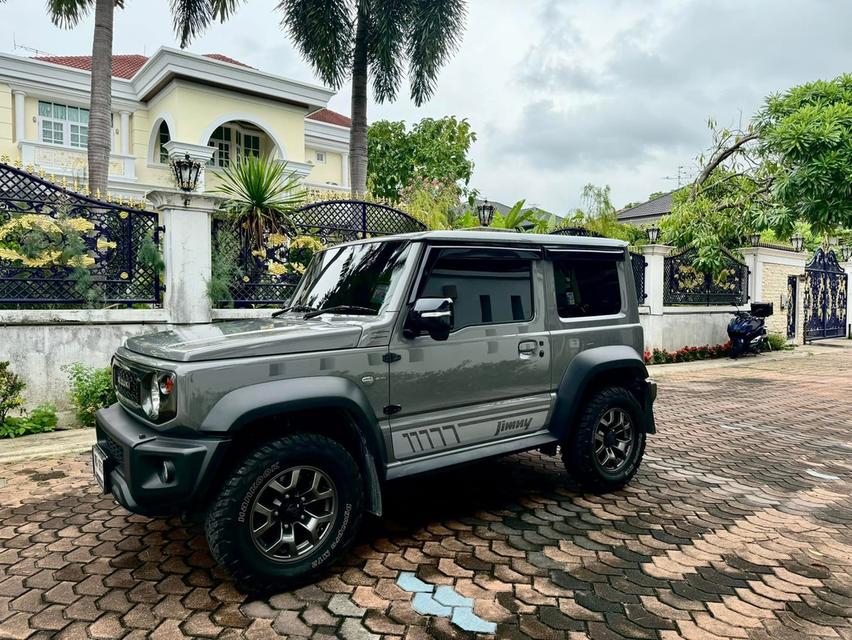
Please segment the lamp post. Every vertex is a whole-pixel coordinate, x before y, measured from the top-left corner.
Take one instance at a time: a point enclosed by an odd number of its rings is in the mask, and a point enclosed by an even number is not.
[[[659,238],[660,230],[656,225],[657,224],[653,224],[646,229],[646,234],[650,244],[656,244]]]
[[[760,243],[761,234],[756,232],[750,235],[750,239],[752,247],[757,247]]]
[[[192,159],[187,152],[182,159],[176,158],[172,160],[172,167],[178,187],[183,191],[188,193],[193,191],[197,188],[201,167],[201,163]],[[185,198],[185,206],[188,206],[189,199]]]
[[[477,212],[480,224],[483,227],[489,227],[493,220],[494,206],[490,204],[486,199],[484,202],[477,207]]]
[[[799,234],[796,234],[791,237],[791,242],[795,251],[800,253],[803,249],[804,245],[804,240],[803,236]]]

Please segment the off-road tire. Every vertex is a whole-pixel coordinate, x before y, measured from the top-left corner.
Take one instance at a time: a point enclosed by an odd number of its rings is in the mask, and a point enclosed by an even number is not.
[[[590,397],[581,411],[580,418],[568,438],[561,445],[562,459],[568,474],[574,481],[586,490],[597,493],[613,491],[621,488],[629,482],[638,470],[644,452],[646,436],[641,426],[642,409],[634,396],[627,390],[621,387],[610,387],[599,391]],[[595,436],[599,423],[606,412],[614,408],[624,409],[632,421],[633,445],[623,467],[613,474],[600,467],[595,455]]]
[[[205,532],[213,558],[224,567],[243,588],[252,593],[264,593],[279,589],[288,589],[315,579],[339,558],[351,544],[360,526],[364,491],[358,465],[346,449],[330,438],[310,433],[295,433],[264,444],[247,456],[229,476],[207,513],[205,521]],[[256,547],[250,531],[251,519],[249,511],[254,499],[271,477],[291,466],[310,465],[324,472],[333,480],[337,493],[337,510],[329,535],[306,557],[283,564],[276,563],[263,555]]]

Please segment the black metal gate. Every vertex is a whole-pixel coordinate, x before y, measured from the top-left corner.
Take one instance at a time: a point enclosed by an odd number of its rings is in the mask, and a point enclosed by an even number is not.
[[[846,335],[846,325],[848,286],[848,276],[840,266],[834,251],[826,252],[820,247],[806,267],[803,303],[804,309],[804,336],[806,341],[843,337]]]
[[[798,298],[798,276],[788,276],[787,287],[786,313],[787,311],[786,325],[787,329],[786,334],[788,339],[794,338],[796,334],[797,306]]]

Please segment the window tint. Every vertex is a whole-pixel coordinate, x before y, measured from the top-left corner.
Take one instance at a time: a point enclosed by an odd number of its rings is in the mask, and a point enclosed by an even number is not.
[[[455,310],[455,329],[476,325],[526,321],[533,317],[531,269],[531,260],[517,257],[510,252],[484,249],[444,249],[429,255],[431,265],[427,265],[428,276],[422,286],[418,297],[448,297],[453,299]]]
[[[554,258],[553,265],[558,313],[560,317],[567,318],[595,316],[617,314],[621,309],[621,300],[617,264],[616,260],[587,256],[566,258]]]

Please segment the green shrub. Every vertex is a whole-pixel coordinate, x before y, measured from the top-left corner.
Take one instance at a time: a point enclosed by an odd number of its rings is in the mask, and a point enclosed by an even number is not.
[[[767,340],[771,351],[782,350],[789,350],[793,349],[793,345],[789,344],[786,338],[782,335],[778,333],[768,333]]]
[[[38,433],[51,432],[55,429],[58,423],[58,419],[55,407],[50,404],[44,404],[37,407],[27,415],[19,417],[7,417],[0,425],[0,438],[14,438],[26,435]]]
[[[5,424],[8,413],[12,410],[20,408],[23,404],[23,400],[22,393],[27,384],[17,375],[10,370],[10,361],[0,361],[0,426]]]
[[[61,368],[68,374],[71,390],[70,394],[72,404],[75,408],[76,415],[80,423],[84,426],[94,426],[95,422],[94,414],[99,409],[111,405],[117,401],[112,384],[111,368],[99,368],[87,366],[78,362],[76,362]]]

